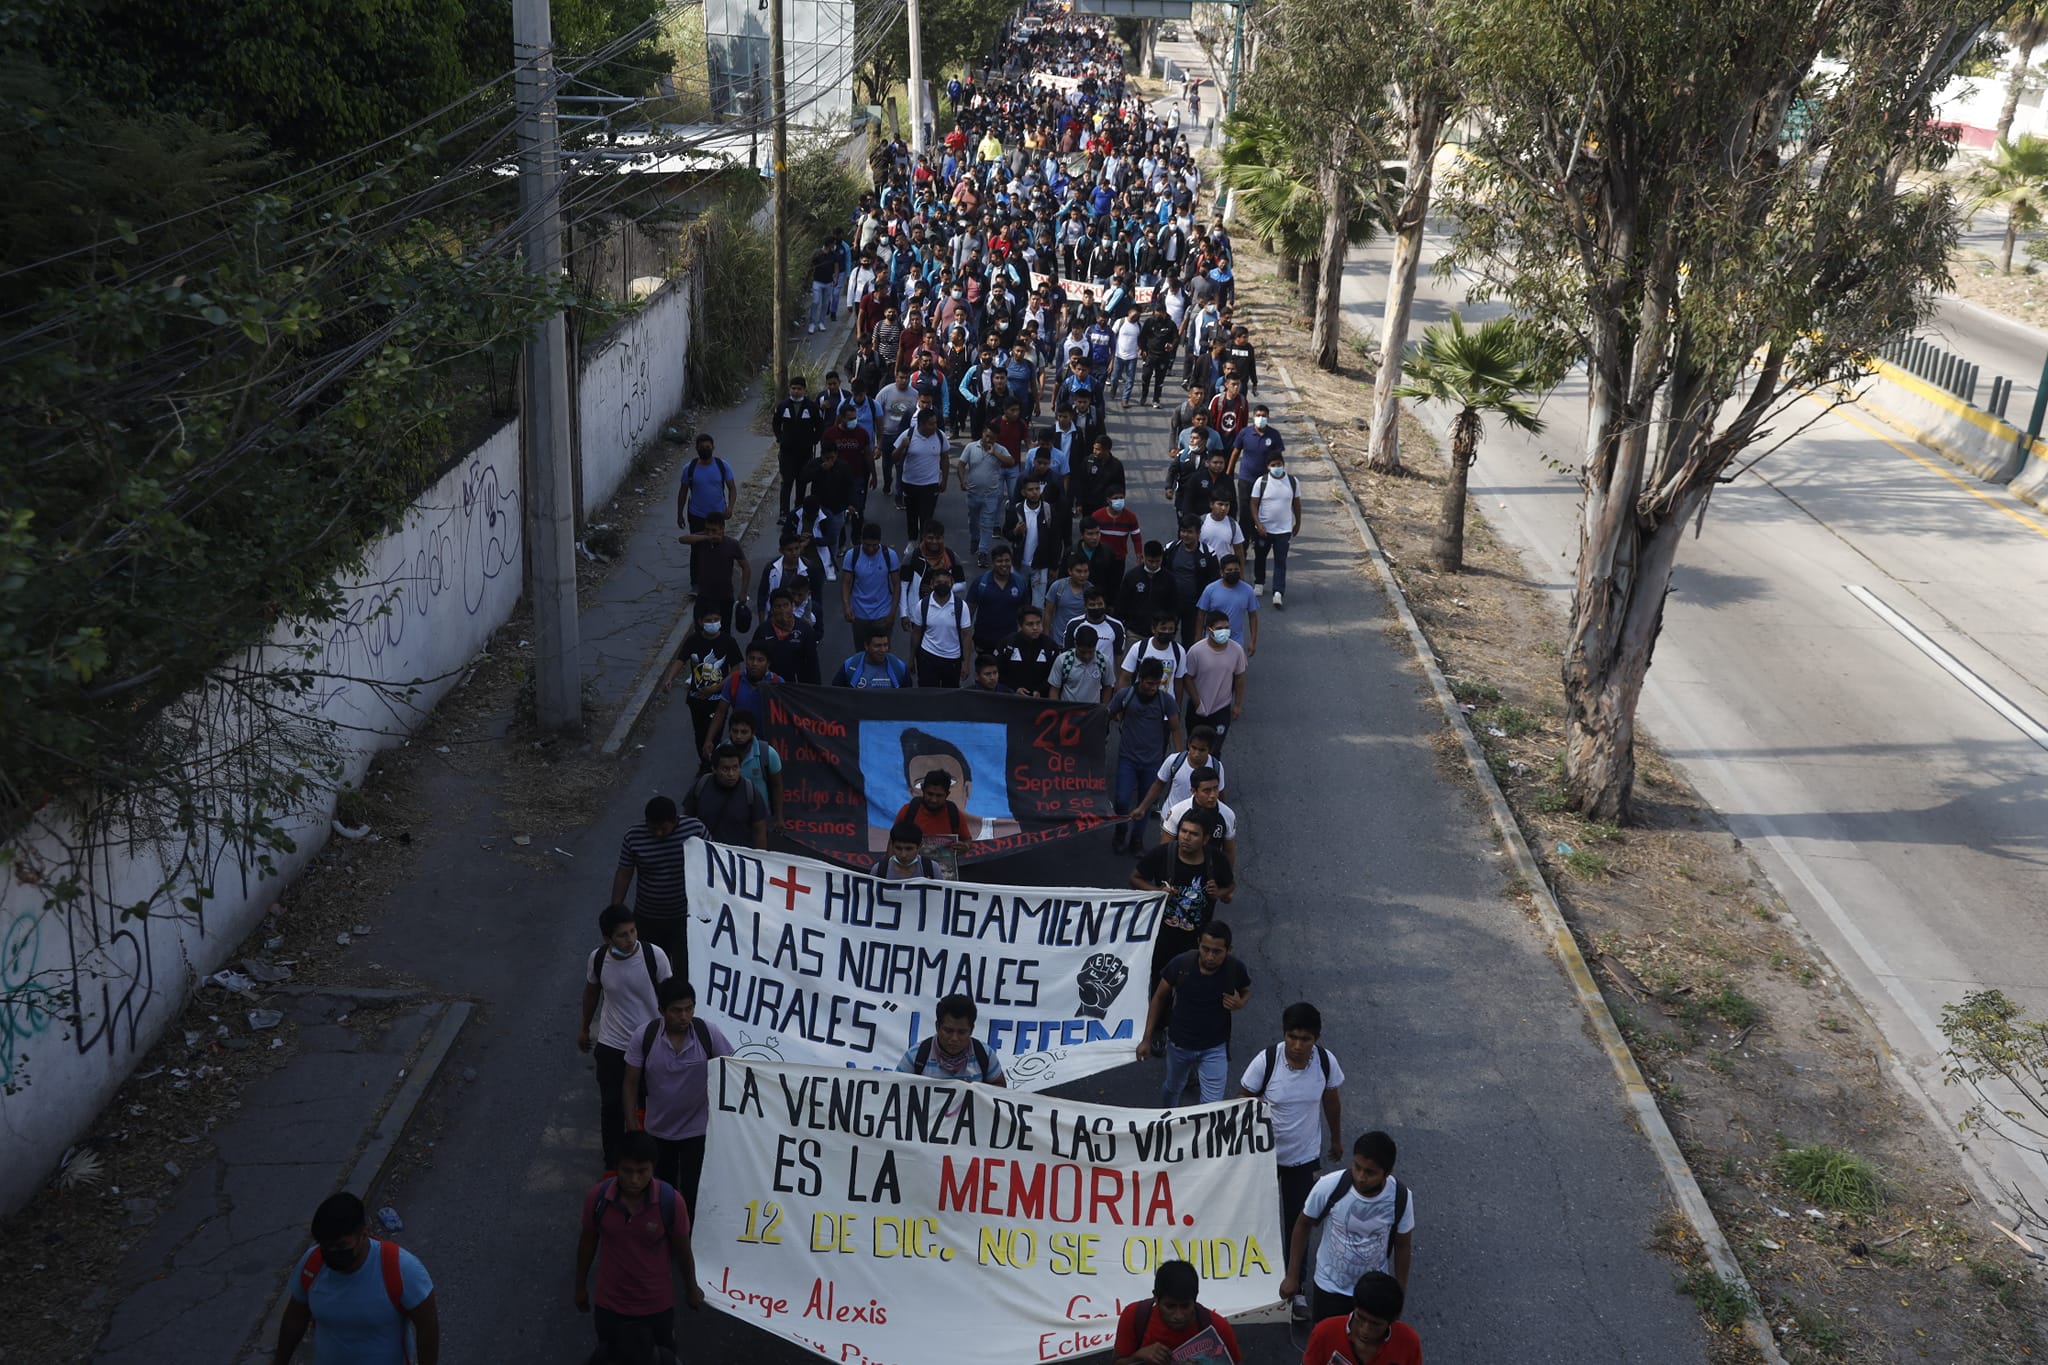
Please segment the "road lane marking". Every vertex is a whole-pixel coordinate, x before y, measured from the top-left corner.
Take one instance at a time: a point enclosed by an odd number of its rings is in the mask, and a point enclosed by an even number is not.
[[[1847,591],[1941,668],[2044,750],[2048,750],[2048,730],[1867,589],[1853,584],[1844,584]]]
[[[1848,406],[1827,404],[1813,394],[1807,393],[1809,399],[1824,406],[1853,425],[1884,442],[1916,462],[2044,538],[2048,538],[2048,527],[2021,513],[1991,494],[1973,486],[1962,478],[1865,421],[1849,410]]]

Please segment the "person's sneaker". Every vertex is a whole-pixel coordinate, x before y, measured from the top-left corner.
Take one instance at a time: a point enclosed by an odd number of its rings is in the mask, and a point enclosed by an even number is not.
[[[1306,1322],[1310,1316],[1310,1303],[1306,1294],[1296,1294],[1291,1302],[1290,1307],[1292,1319],[1301,1322]]]
[[[1276,589],[1272,597],[1272,605],[1278,609],[1284,609],[1284,602],[1282,593]]]
[[[1128,841],[1128,831],[1120,824],[1112,833],[1112,853],[1121,853],[1127,851]]]
[[[836,566],[828,560],[824,566],[824,576],[827,582],[836,581],[837,577],[837,573]]]
[[[978,553],[977,558],[978,566],[984,569],[990,568],[990,555],[985,551]]]
[[[1252,586],[1255,598],[1262,598],[1264,594],[1264,584],[1261,582],[1255,582]]]

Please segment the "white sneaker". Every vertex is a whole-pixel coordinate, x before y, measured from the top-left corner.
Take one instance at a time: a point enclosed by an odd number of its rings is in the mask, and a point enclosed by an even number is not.
[[[1276,589],[1272,597],[1272,604],[1277,608],[1285,607],[1282,593]]]
[[[824,574],[826,581],[831,582],[837,580],[837,571],[835,566],[831,563],[827,562],[824,567]]]
[[[1252,588],[1255,599],[1262,598],[1264,594],[1264,585],[1261,583],[1253,583]]]
[[[807,332],[810,334],[814,334],[818,331],[818,327],[814,324],[812,324],[807,327]]]

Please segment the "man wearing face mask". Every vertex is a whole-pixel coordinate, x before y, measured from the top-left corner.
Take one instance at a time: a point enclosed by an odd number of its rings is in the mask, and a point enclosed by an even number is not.
[[[1206,613],[1204,639],[1189,649],[1187,696],[1189,733],[1198,725],[1207,725],[1215,731],[1214,753],[1221,754],[1231,725],[1241,717],[1248,657],[1243,647],[1233,639],[1228,614],[1214,609]]]
[[[1117,616],[1133,624],[1154,621],[1161,612],[1172,615],[1178,621],[1178,605],[1174,580],[1165,570],[1164,561],[1165,548],[1159,541],[1146,541],[1143,546],[1138,562],[1125,576],[1118,595]]]
[[[1258,601],[1250,586],[1242,581],[1243,560],[1235,553],[1220,558],[1220,579],[1206,587],[1198,600],[1198,608],[1205,612],[1222,612],[1227,616],[1233,639],[1243,643],[1247,658],[1255,656],[1258,637]]]
[[[1253,591],[1256,595],[1264,581],[1269,553],[1274,563],[1272,603],[1276,609],[1284,609],[1284,591],[1288,548],[1300,525],[1302,504],[1299,480],[1288,474],[1284,458],[1276,454],[1262,476],[1252,484],[1247,504],[1255,538],[1254,579]]]
[[[1126,489],[1120,484],[1108,487],[1106,504],[1095,509],[1088,517],[1100,530],[1103,544],[1108,548],[1117,566],[1115,591],[1120,591],[1123,578],[1138,558],[1138,547],[1142,542],[1138,516],[1128,505]]]
[[[1235,436],[1229,449],[1230,470],[1236,481],[1236,506],[1240,515],[1246,516],[1252,484],[1262,477],[1271,463],[1284,455],[1285,443],[1281,433],[1272,425],[1268,406],[1260,404],[1252,408],[1252,421]]]
[[[356,1195],[341,1191],[322,1201],[311,1221],[313,1245],[296,1263],[272,1365],[287,1365],[309,1329],[317,1328],[321,1365],[438,1365],[440,1335],[433,1283],[423,1264],[409,1250],[368,1236],[366,1207]]]

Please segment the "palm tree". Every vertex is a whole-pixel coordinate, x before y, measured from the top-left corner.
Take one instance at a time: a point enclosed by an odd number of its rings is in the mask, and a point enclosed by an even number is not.
[[[1252,233],[1284,257],[1286,274],[1297,283],[1301,313],[1313,315],[1321,273],[1317,266],[1324,226],[1325,204],[1317,167],[1302,159],[1300,142],[1279,115],[1243,104],[1221,124],[1226,138],[1220,156],[1219,181],[1233,193],[1237,213]],[[1379,195],[1362,192],[1352,194],[1346,246],[1361,247],[1374,240],[1382,225]],[[1354,168],[1368,176],[1402,173],[1384,171],[1375,163]]]
[[[2025,134],[2015,141],[2000,139],[1991,156],[1969,179],[1976,192],[1975,205],[2002,204],[2007,217],[2003,251],[2002,273],[2010,274],[2019,229],[2039,223],[2045,201],[2048,197],[2048,139],[2036,134]]]
[[[2031,64],[2034,51],[2044,39],[2048,39],[2048,0],[2021,0],[2007,11],[2002,26],[2002,33],[2014,56],[2006,94],[1995,131],[1996,138],[2001,141],[2009,137],[2020,99],[2031,76]]]
[[[1522,322],[1509,316],[1485,323],[1476,331],[1467,330],[1460,315],[1454,311],[1448,324],[1432,325],[1404,360],[1404,382],[1394,390],[1395,397],[1448,404],[1459,409],[1453,424],[1449,473],[1441,505],[1441,521],[1433,553],[1441,570],[1455,573],[1463,568],[1464,525],[1469,469],[1476,459],[1483,418],[1492,415],[1518,431],[1537,432],[1544,428],[1528,399],[1545,385],[1533,362],[1533,343]]]

